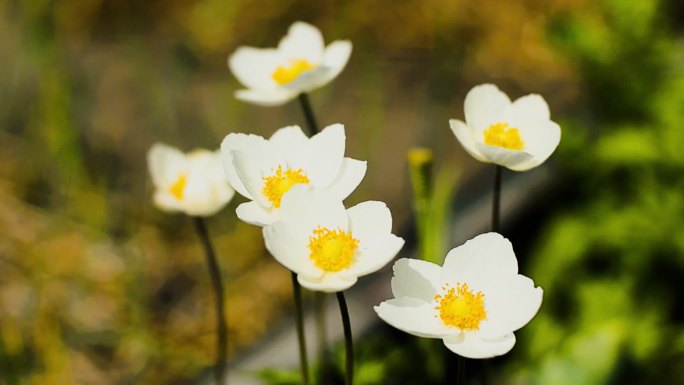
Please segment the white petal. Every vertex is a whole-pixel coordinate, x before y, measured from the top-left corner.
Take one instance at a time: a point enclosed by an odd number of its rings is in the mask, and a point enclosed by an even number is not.
[[[303,168],[306,166],[305,159],[309,138],[305,135],[300,127],[295,125],[296,126],[289,126],[279,129],[273,134],[269,140],[269,145],[272,151],[276,151],[281,154],[287,162],[287,166],[294,169]]]
[[[533,159],[533,155],[525,151],[511,150],[501,147],[487,145],[483,143],[476,143],[476,148],[488,161],[508,168],[513,169]]]
[[[341,229],[346,231],[348,227],[348,219],[347,214],[341,201],[325,191],[313,189],[310,185],[299,184],[292,187],[282,198],[280,210],[280,220],[290,225],[305,228],[307,232],[307,239],[314,229],[319,226],[331,229]]]
[[[304,59],[315,65],[321,62],[324,48],[324,42],[320,31],[312,25],[304,22],[298,21],[291,25],[286,36],[282,38],[278,45],[278,51],[289,60]]]
[[[550,120],[550,111],[548,105],[542,96],[535,94],[530,94],[516,99],[512,104],[512,108],[515,119],[515,123],[530,123],[545,120]]]
[[[475,87],[467,93],[464,103],[464,112],[467,125],[473,129],[474,133],[479,133],[483,131],[492,124],[498,122],[502,115],[511,104],[510,100],[506,94],[502,92],[493,84],[484,84]]]
[[[477,333],[481,338],[497,338],[520,329],[530,321],[537,313],[542,303],[543,291],[540,287],[535,288],[532,280],[522,275],[516,275],[507,278],[503,278],[490,282],[489,287],[484,289],[485,295],[485,307],[487,318],[480,324],[480,328]]]
[[[484,340],[471,333],[465,333],[461,336],[453,337],[444,339],[444,343],[447,348],[458,355],[468,358],[477,359],[489,358],[503,355],[511,350],[515,343],[515,337],[512,333],[496,340]]]
[[[326,47],[322,65],[329,70],[325,72],[324,76],[319,79],[315,85],[316,87],[320,87],[328,83],[339,75],[339,74],[345,67],[350,57],[352,49],[352,45],[350,41],[346,40],[341,41],[335,41]]]
[[[247,153],[239,150],[235,150],[230,152],[232,153],[232,161],[239,178],[242,182],[247,192],[252,199],[256,201],[262,206],[268,208],[272,207],[272,204],[263,193],[264,182],[262,177],[263,159],[259,159],[258,154]]]
[[[236,214],[238,218],[247,223],[262,227],[272,224],[279,219],[279,210],[271,208],[271,209],[264,208],[254,201],[251,201],[240,204],[236,209]]]
[[[298,125],[294,125],[281,128],[275,131],[269,139],[270,144],[283,153],[294,150],[298,150],[305,146],[309,139]]]
[[[524,135],[525,147],[525,151],[533,155],[532,159],[518,164],[509,168],[516,171],[526,171],[539,165],[545,161],[555,150],[559,144],[561,136],[561,130],[558,124],[552,121],[548,120],[538,122],[525,127],[520,133]]]
[[[309,140],[308,163],[306,167],[307,174],[312,185],[325,188],[332,184],[339,173],[344,156],[345,146],[345,137],[344,126],[341,124],[333,124],[324,129]]]
[[[158,189],[165,189],[176,180],[181,173],[186,169],[186,164],[185,155],[179,150],[173,147],[160,143],[156,143],[149,150],[147,156],[147,160],[150,173],[154,186]]]
[[[392,219],[390,211],[384,202],[378,201],[364,201],[346,210],[349,217],[349,227],[355,237],[359,237],[368,238],[380,235],[385,235],[391,233],[392,227]]]
[[[240,100],[254,104],[269,107],[282,105],[297,97],[297,94],[282,88],[265,91],[251,89],[239,90],[235,92],[235,97]]]
[[[376,236],[369,238],[365,238],[359,237],[359,251],[356,262],[346,271],[340,272],[343,276],[361,276],[369,274],[379,270],[392,260],[402,248],[405,240],[392,234],[387,234],[383,236]]]
[[[409,297],[403,297],[382,302],[379,306],[375,306],[374,309],[380,318],[392,326],[407,333],[421,337],[434,338],[441,338],[459,333],[458,329],[446,327],[438,317],[438,313],[433,307],[432,303],[428,303],[418,299]]]
[[[342,162],[338,175],[328,188],[328,189],[339,198],[343,200],[349,196],[358,186],[364,178],[367,168],[367,162],[345,157]]]
[[[249,193],[240,178],[233,164],[233,150],[239,150],[243,152],[253,154],[257,157],[261,156],[264,150],[266,144],[266,140],[260,136],[254,135],[248,135],[240,133],[231,133],[226,136],[222,142],[221,147],[221,156],[226,177],[231,185],[236,190],[242,195],[249,199],[253,199],[251,193]]]
[[[183,208],[181,202],[172,195],[164,190],[157,190],[153,195],[153,202],[157,208],[163,211],[171,213],[181,211],[182,213]]]
[[[303,72],[291,81],[281,86],[282,89],[295,94],[312,91],[322,85],[329,76],[331,69],[321,66],[320,66],[313,69]]]
[[[195,216],[209,216],[214,214],[219,211],[228,202],[224,196],[216,194],[215,186],[212,185],[212,181],[203,174],[199,174],[195,173],[188,176],[181,203],[184,213]],[[225,187],[227,187],[227,182]]]
[[[443,268],[442,282],[447,282],[454,288],[456,283],[467,283],[473,291],[482,290],[490,281],[501,277],[517,275],[518,269],[517,261],[510,241],[497,233],[491,232],[479,235],[460,246],[453,249],[446,256]]]
[[[283,222],[277,222],[272,225],[263,228],[263,234],[266,247],[276,260],[288,269],[299,274],[304,274],[311,277],[321,277],[323,272],[315,267],[309,257],[308,240],[309,235],[306,229]]]
[[[298,274],[298,280],[301,285],[309,290],[325,292],[329,293],[342,291],[347,289],[354,285],[357,281],[356,277],[347,278],[334,274],[326,274],[319,278],[315,278],[302,274]]]
[[[395,298],[410,297],[417,298],[429,303],[433,300],[435,295],[441,284],[441,280],[442,268],[436,264],[416,259],[401,258],[393,265],[394,276],[391,281],[392,291]]]
[[[476,159],[483,162],[489,162],[478,150],[476,145],[476,141],[473,135],[473,130],[469,127],[463,122],[452,118],[449,122],[452,131],[463,147],[468,153]]]
[[[272,75],[278,66],[281,60],[280,54],[274,49],[263,49],[248,47],[240,47],[228,58],[228,66],[236,78],[247,88],[262,91],[276,90],[278,84],[273,80]]]

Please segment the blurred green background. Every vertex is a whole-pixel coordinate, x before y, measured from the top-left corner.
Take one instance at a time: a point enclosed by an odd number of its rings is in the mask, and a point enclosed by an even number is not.
[[[507,229],[521,261],[521,270],[545,289],[545,302],[539,315],[520,333],[514,352],[493,362],[495,384],[678,384],[684,376],[684,5],[678,0],[607,0],[447,1],[437,0],[295,1],[179,1],[29,0],[0,2],[0,330],[0,384],[187,384],[213,363],[213,319],[210,288],[196,236],[186,217],[161,213],[152,207],[145,153],[157,140],[187,150],[197,147],[216,148],[228,132],[250,132],[268,136],[281,126],[305,123],[295,102],[272,109],[246,105],[231,97],[239,86],[227,69],[226,57],[240,45],[274,46],[293,21],[306,20],[320,27],[327,41],[350,38],[355,48],[347,68],[334,83],[310,95],[321,125],[343,122],[347,129],[347,155],[370,162],[366,178],[348,205],[370,198],[388,202],[399,230],[410,220],[410,192],[405,152],[417,144],[434,149],[436,164],[462,164],[465,183],[485,168],[464,153],[448,128],[448,118],[461,118],[464,94],[474,85],[492,81],[514,98],[533,92],[544,95],[564,134],[553,160],[553,186],[534,208]],[[244,351],[290,315],[289,274],[265,253],[259,229],[237,222],[233,213],[239,199],[209,221],[227,281],[231,356]],[[439,346],[383,328],[357,347],[358,384],[440,384]],[[287,376],[271,375],[272,382],[287,381]]]

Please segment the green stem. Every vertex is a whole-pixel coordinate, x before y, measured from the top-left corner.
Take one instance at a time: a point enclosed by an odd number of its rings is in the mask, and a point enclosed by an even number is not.
[[[319,132],[319,128],[312,109],[307,93],[301,93],[298,97],[301,106],[307,123],[307,127],[309,134],[309,136],[313,136]]]
[[[345,385],[353,385],[353,372],[354,368],[353,353],[353,344],[351,326],[348,310],[344,294],[343,292],[337,292],[336,294],[339,305],[343,326],[345,341],[346,367],[345,380]]]
[[[463,357],[459,355],[457,361],[457,385],[464,385],[465,383],[465,377],[466,379],[465,373],[466,359]]]
[[[495,232],[499,232],[500,226],[500,209],[501,185],[502,173],[503,169],[501,165],[496,165],[495,168],[494,180],[493,193],[492,212],[491,225],[491,231]]]
[[[300,358],[300,363],[303,385],[309,385],[309,374],[308,363],[304,330],[303,309],[301,287],[297,279],[296,273],[292,272],[291,274],[294,302],[295,300],[296,315],[297,337],[298,337]]]
[[[226,384],[227,366],[227,322],[225,317],[224,298],[224,292],[220,270],[213,246],[210,239],[204,219],[200,217],[193,217],[193,221],[198,235],[203,246],[215,298],[215,304],[217,331],[217,337],[216,346],[217,352],[214,375],[216,383],[222,385]]]

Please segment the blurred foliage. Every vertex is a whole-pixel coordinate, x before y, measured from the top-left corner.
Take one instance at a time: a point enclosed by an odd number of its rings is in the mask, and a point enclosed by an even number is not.
[[[600,13],[590,15],[570,14],[555,20],[552,36],[561,47],[574,57],[585,79],[587,100],[585,116],[566,121],[558,157],[561,178],[554,195],[543,205],[554,212],[540,230],[541,237],[533,247],[529,267],[531,276],[545,289],[545,306],[530,328],[522,332],[520,361],[507,371],[512,383],[555,384],[677,384],[684,375],[684,317],[682,300],[684,268],[684,161],[681,151],[684,139],[684,45],[672,36],[672,5],[651,1],[628,2],[602,0]]]
[[[460,173],[459,168],[453,164],[446,164],[439,168],[437,175],[433,177],[433,153],[427,148],[413,148],[408,151],[407,158],[413,197],[413,204],[412,208],[415,216],[416,227],[415,231],[417,240],[419,258],[433,263],[442,264],[446,252],[445,248],[449,232],[447,228],[452,210],[451,205]]]
[[[387,201],[399,225],[409,217],[409,180],[403,154],[418,144],[433,149],[436,164],[463,163],[463,181],[481,166],[459,150],[446,121],[462,115],[462,98],[473,85],[491,80],[511,94],[541,93],[549,100],[555,118],[562,115],[563,138],[557,154],[558,185],[539,205],[538,217],[516,228],[530,230],[512,235],[515,244],[526,244],[530,252],[522,266],[546,291],[542,313],[522,332],[513,354],[495,362],[499,378],[516,384],[674,383],[684,375],[681,282],[684,247],[683,147],[684,143],[684,51],[678,31],[682,10],[678,2],[602,0],[450,1],[433,0],[301,1],[203,1],[7,0],[0,2],[0,100],[0,309],[0,384],[179,384],[195,381],[213,358],[213,320],[210,289],[200,249],[187,218],[159,213],[152,207],[144,153],[157,140],[176,146],[215,148],[228,131],[246,131],[268,136],[278,127],[304,121],[295,105],[266,109],[237,103],[231,95],[239,86],[226,69],[226,56],[240,45],[273,46],[295,19],[316,23],[329,41],[347,37],[355,43],[351,62],[335,83],[311,95],[321,125],[342,121],[347,127],[347,154],[370,162],[366,180],[350,201],[372,198]],[[290,309],[289,274],[266,255],[259,229],[236,222],[233,204],[209,223],[227,278],[230,349],[233,356],[268,333]],[[358,384],[437,383],[442,369],[441,345],[383,329],[357,346]],[[264,376],[272,383],[291,383],[296,376],[273,372]]]

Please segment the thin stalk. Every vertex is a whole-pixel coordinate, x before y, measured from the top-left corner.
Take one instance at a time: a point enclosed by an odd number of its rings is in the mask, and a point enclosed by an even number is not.
[[[493,190],[492,212],[491,225],[491,232],[500,232],[500,212],[501,190],[503,167],[496,164],[495,168]],[[483,385],[488,385],[489,373],[489,364],[488,360],[484,360],[481,377]]]
[[[337,292],[336,294],[339,305],[342,321],[344,333],[345,341],[346,367],[345,380],[345,385],[353,385],[353,372],[354,366],[352,333],[349,315],[345,297],[343,292]]]
[[[465,373],[466,359],[463,357],[459,355],[457,361],[457,385],[464,385],[466,376]]]
[[[292,272],[291,275],[294,299],[296,311],[296,319],[297,333],[299,345],[300,363],[303,385],[309,385],[309,372],[305,336],[304,330],[303,309],[301,287],[297,279],[296,273]]]
[[[458,362],[461,358],[448,349],[442,349],[443,370],[444,375],[443,380],[443,385],[452,385],[458,383],[460,374],[459,364]]]
[[[491,231],[495,232],[499,232],[500,226],[500,209],[501,185],[502,173],[503,169],[501,165],[496,165],[495,168],[494,180],[493,193],[492,212],[491,225]]]
[[[298,98],[304,114],[307,124],[307,128],[310,136],[316,135],[319,131],[318,125],[313,112],[307,93],[301,93]]]
[[[215,298],[215,304],[217,335],[216,346],[217,352],[215,366],[214,377],[217,385],[222,385],[226,384],[227,366],[227,347],[228,337],[227,322],[225,317],[224,298],[224,292],[219,265],[215,253],[204,219],[200,217],[192,217],[196,230],[204,249],[207,264]]]

